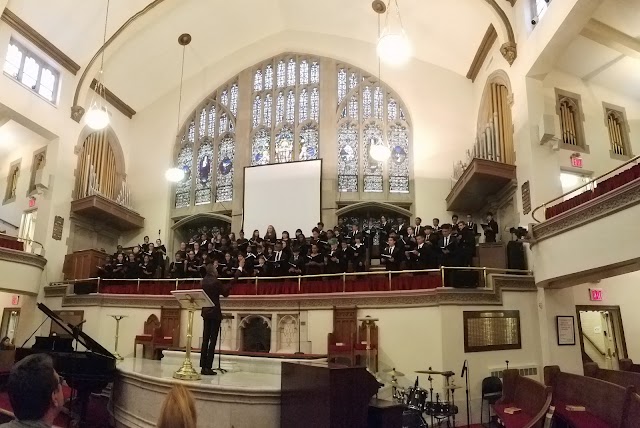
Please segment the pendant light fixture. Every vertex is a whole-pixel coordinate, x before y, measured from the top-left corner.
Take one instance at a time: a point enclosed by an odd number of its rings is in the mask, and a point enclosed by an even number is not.
[[[385,20],[384,27],[381,33],[378,37],[377,46],[377,55],[385,64],[396,67],[405,64],[410,59],[412,51],[410,43],[403,26],[397,0],[388,0],[386,6],[382,0],[374,0],[372,7],[374,11],[380,15],[385,14]]]
[[[178,42],[182,47],[182,60],[179,93],[178,111],[177,118],[177,135],[180,130],[181,102],[182,97],[185,56],[186,47],[191,42],[192,38],[190,34],[184,33],[179,36]],[[165,172],[165,179],[170,182],[177,183],[183,180],[185,176],[185,172],[182,168],[172,167]]]
[[[106,105],[106,98],[104,80],[104,61],[105,49],[102,50],[101,57],[101,64],[97,79],[89,109],[85,115],[86,125],[95,130],[99,130],[103,129],[108,125],[110,120]],[[107,0],[103,38],[103,47],[106,43],[106,39],[109,8],[110,0]]]
[[[380,139],[376,138],[371,138],[369,141],[369,154],[374,161],[382,162],[386,162],[389,158],[391,154],[391,150],[386,142],[386,121],[383,114],[382,121],[382,136]],[[385,12],[378,12],[380,5],[386,10],[386,7],[381,0],[375,0],[372,5],[373,9],[378,13],[378,37],[380,37],[381,29],[381,13]],[[378,83],[380,90],[382,90],[381,71],[381,61],[379,56],[378,59]]]

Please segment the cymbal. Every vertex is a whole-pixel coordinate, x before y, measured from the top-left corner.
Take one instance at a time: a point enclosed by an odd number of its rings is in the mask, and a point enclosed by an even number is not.
[[[393,369],[386,372],[385,373],[393,377],[404,377],[405,375],[405,374],[399,371],[397,371],[394,367]]]
[[[455,374],[451,371],[445,371],[425,370],[419,370],[414,372],[421,374],[427,374],[432,375],[430,374],[441,375],[447,377],[455,376],[453,375]]]
[[[448,385],[443,388],[443,389],[448,390],[453,390],[462,388],[462,386],[458,385]]]

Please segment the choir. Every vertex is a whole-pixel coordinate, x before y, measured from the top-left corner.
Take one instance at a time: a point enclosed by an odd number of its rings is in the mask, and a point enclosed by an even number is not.
[[[206,264],[214,263],[221,279],[234,277],[240,257],[246,261],[241,276],[285,276],[312,275],[328,273],[363,272],[369,268],[374,239],[377,235],[380,262],[389,271],[437,269],[441,266],[471,266],[477,248],[478,226],[468,214],[465,221],[459,220],[457,215],[453,215],[451,223],[440,224],[440,219],[434,218],[431,225],[423,225],[420,217],[416,217],[414,225],[408,225],[401,217],[392,222],[382,215],[377,225],[370,218],[361,231],[357,224],[348,226],[341,217],[336,227],[325,231],[322,221],[312,230],[310,238],[305,237],[301,229],[296,229],[294,239],[285,230],[278,239],[274,226],[269,226],[263,237],[259,230],[254,230],[248,240],[241,229],[237,238],[233,232],[228,235],[206,231],[181,244],[172,262],[168,264],[166,248],[158,238],[153,244],[146,235],[142,244],[134,246],[128,255],[119,245],[113,257],[108,256],[106,263],[98,268],[100,277],[120,279],[181,278],[198,278],[204,276]],[[485,242],[496,242],[498,226],[491,213],[487,213],[486,222],[481,225],[485,235]]]

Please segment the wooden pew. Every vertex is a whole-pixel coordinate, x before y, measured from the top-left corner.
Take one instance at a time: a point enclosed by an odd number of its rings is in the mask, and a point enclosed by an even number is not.
[[[573,428],[621,428],[628,401],[633,392],[633,387],[624,387],[598,379],[562,372],[558,366],[545,366],[544,371],[545,384],[553,388],[553,396],[552,403],[555,407],[554,420]],[[585,406],[586,411],[567,411],[567,405]]]
[[[543,428],[544,418],[552,399],[551,388],[529,378],[521,376],[517,369],[508,369],[503,372],[503,386],[502,397],[493,405],[494,411],[500,419],[506,428]],[[516,407],[521,409],[521,411],[512,415],[505,413],[505,409],[511,407]]]
[[[597,364],[592,362],[584,364],[584,372],[585,376],[598,379],[624,387],[633,386],[636,391],[640,391],[640,373],[603,369],[599,368]]]
[[[640,424],[640,395],[636,394],[631,394],[629,398],[626,410],[623,418],[623,422],[621,428],[637,428]]]
[[[634,364],[632,360],[630,359],[621,359],[620,358],[619,363],[620,370],[624,371],[635,372],[640,373],[640,364]]]

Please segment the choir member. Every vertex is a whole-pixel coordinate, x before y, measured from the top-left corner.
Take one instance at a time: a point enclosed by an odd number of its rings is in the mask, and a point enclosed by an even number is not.
[[[248,250],[249,244],[249,240],[246,239],[244,235],[244,231],[240,230],[238,239],[236,240],[239,251],[246,253]]]
[[[338,243],[337,239],[333,239],[329,241],[330,249],[327,255],[326,260],[326,268],[325,272],[330,274],[341,273],[341,264],[340,266],[341,258],[341,252],[338,248]]]
[[[282,241],[283,249],[284,250],[290,254],[291,254],[291,241],[290,236],[288,231],[283,231],[281,235],[282,236],[281,241]]]
[[[322,274],[324,269],[324,256],[320,253],[319,248],[317,244],[312,244],[310,252],[307,256],[306,269],[306,274],[313,275]]]
[[[452,216],[452,220],[451,224],[452,232],[458,232],[458,215],[454,214]]]
[[[246,262],[245,265],[245,271],[246,271],[252,275],[248,275],[253,277],[253,268],[257,262],[257,257],[255,253],[253,252],[255,251],[253,247],[249,246],[248,250],[245,255],[245,253],[240,253],[239,256],[242,255]]]
[[[165,278],[165,261],[167,252],[166,248],[162,243],[161,239],[156,239],[154,250],[154,257],[153,261],[156,268],[159,267],[160,273],[160,278]]]
[[[317,223],[318,235],[320,240],[325,241],[327,241],[327,235],[325,231],[323,230],[324,228],[324,223],[320,221],[320,222]]]
[[[356,235],[360,235],[359,227],[357,223],[352,225],[351,229],[345,236],[345,237],[349,242],[352,246],[355,242],[355,239],[354,239]]]
[[[413,227],[407,227],[406,232],[406,236],[404,237],[400,236],[400,240],[402,241],[403,245],[403,250],[405,254],[405,260],[409,260],[409,254],[415,249],[417,245],[417,241],[415,236],[413,233]]]
[[[289,264],[288,271],[288,275],[301,275],[304,273],[305,265],[305,258],[301,253],[300,247],[296,245],[292,249],[292,255],[288,263]]]
[[[234,273],[234,268],[236,267],[234,261],[230,252],[225,252],[224,259],[223,263],[217,263],[218,269],[218,276],[221,278],[229,278],[233,277]]]
[[[214,243],[210,241],[211,242],[208,242],[206,254],[207,256],[207,261],[211,263],[215,260],[217,259],[217,251],[214,246]]]
[[[425,227],[424,237],[425,235],[425,243],[434,247],[437,247],[439,239],[439,233],[435,232],[432,226],[429,225]]]
[[[263,256],[265,259],[266,261],[266,256],[264,248],[265,247],[261,244],[257,244],[256,246],[256,250],[254,254],[256,255],[256,259],[257,259],[261,256]]]
[[[149,279],[153,278],[154,274],[154,268],[149,255],[145,253],[143,257],[143,262],[140,266],[140,278],[145,279]]]
[[[296,229],[295,234],[295,240],[298,240],[298,238],[301,234],[302,235],[304,236],[302,230],[300,229]]]
[[[188,253],[188,257],[185,264],[186,268],[186,278],[197,278],[201,277],[200,269],[201,267],[199,260],[195,257],[195,253],[192,249]]]
[[[175,261],[171,263],[170,268],[170,277],[174,279],[186,278],[185,267],[185,263],[182,257],[181,251],[177,251],[175,255]],[[213,245],[210,242],[209,245]]]
[[[209,241],[206,232],[200,235],[200,238],[199,243],[201,248],[207,248],[208,246]]]
[[[148,252],[149,240],[149,236],[144,236],[143,241],[144,239],[144,243],[141,245],[140,246],[142,250],[143,253]]]
[[[314,245],[316,246],[319,253],[323,253],[324,247],[324,246],[323,242],[327,242],[325,241],[321,241],[320,236],[320,231],[317,227],[312,230],[312,237],[310,241],[310,245]]]
[[[271,244],[275,244],[277,240],[277,234],[272,224],[267,227],[267,231],[264,237],[264,241],[269,243]]]
[[[340,261],[340,270],[343,274],[349,270],[349,262],[352,261],[352,250],[349,244],[349,240],[343,239],[340,243],[340,247],[339,251],[340,251],[339,257]]]
[[[467,214],[466,218],[467,220],[467,222],[466,227],[470,229],[473,232],[474,236],[474,237],[478,235],[478,228],[476,223],[474,222],[471,214]]]
[[[386,216],[382,215],[380,218],[380,226],[378,227],[379,241],[381,243],[387,243],[388,241],[389,234],[391,233],[392,229],[392,225],[387,221]]]
[[[373,243],[374,238],[377,232],[373,219],[369,218],[368,222],[363,228],[363,243],[367,248],[371,248]]]
[[[127,262],[125,266],[125,277],[128,279],[135,279],[140,278],[140,265],[142,262],[138,260],[134,254],[130,252]]]
[[[440,262],[441,266],[450,267],[458,266],[458,255],[459,248],[457,239],[452,234],[452,227],[448,224],[443,224],[441,231],[442,235],[439,240],[438,245],[440,252]],[[454,278],[454,276],[450,270],[445,270],[445,286],[452,286]]]
[[[273,276],[281,276],[285,275],[288,269],[288,261],[289,257],[288,253],[283,250],[283,246],[282,241],[276,241],[275,248],[273,252],[268,259],[269,267],[270,265],[270,274]]]
[[[488,223],[482,225],[485,235],[485,242],[489,242],[491,243],[496,242],[496,237],[498,233],[499,228],[497,222],[493,218],[493,214],[489,211],[486,216],[486,222]]]
[[[329,251],[330,249],[330,244],[329,244],[332,240],[337,239],[336,236],[335,232],[331,229],[329,229],[326,233],[326,238],[325,240],[321,240],[321,242],[325,247],[325,251]]]
[[[252,245],[256,245],[262,243],[263,241],[264,240],[260,237],[260,233],[258,229],[254,230],[252,236],[250,240],[250,242]]]
[[[121,279],[125,278],[125,267],[124,254],[119,252],[116,258],[115,264],[113,265],[112,276],[115,279]]]
[[[405,237],[407,234],[407,226],[405,222],[404,218],[399,216],[397,219],[396,227],[395,227],[397,234],[401,237]]]
[[[362,238],[359,234],[354,237],[355,242],[352,246],[352,261],[355,272],[362,272],[366,270],[366,246],[362,242]]]
[[[234,232],[232,232],[228,235],[229,241],[230,243],[235,242],[237,241],[236,236]]]
[[[388,246],[381,255],[381,262],[385,264],[387,271],[396,271],[400,270],[400,265],[402,257],[402,252],[401,248],[397,245],[397,241],[395,236],[389,236],[388,241]]]
[[[254,275],[259,277],[263,277],[268,276],[268,267],[266,263],[266,259],[264,255],[260,254],[257,258],[257,263],[254,267]]]
[[[440,222],[439,218],[433,218],[432,220],[432,224],[434,232],[439,232],[441,228],[440,227]]]
[[[98,272],[98,277],[103,279],[107,279],[112,278],[114,265],[112,256],[107,254],[105,262],[102,266],[97,266]],[[116,253],[115,258],[117,258],[117,254],[121,254],[120,253]]]
[[[183,261],[186,260],[187,256],[187,246],[186,242],[181,242],[179,251],[181,254],[181,258]]]
[[[117,248],[114,254],[113,255],[114,258],[117,258],[117,254],[122,253],[124,254],[124,251],[122,245],[117,245]]]
[[[338,220],[338,227],[340,231],[340,235],[344,237],[345,236],[352,230],[346,223],[344,217],[339,217]]]
[[[300,255],[305,258],[309,251],[309,247],[307,243],[307,241],[304,235],[302,234],[296,236],[296,247],[297,245],[300,251]]]
[[[200,259],[198,260],[203,260],[206,253],[200,246],[199,242],[194,242],[193,247],[194,254],[195,258]]]
[[[132,250],[132,254],[133,254],[137,263],[139,264],[142,262],[142,258],[143,254],[142,253],[141,248],[139,245],[135,245]]]
[[[420,217],[416,217],[415,219],[414,234],[417,236],[424,233],[425,231],[425,226],[422,225],[422,220]]]
[[[234,259],[235,259],[240,252],[238,247],[237,240],[232,240],[234,241],[230,241],[230,247],[229,251]]]
[[[147,250],[145,251],[143,251],[142,256],[144,259],[144,255],[148,255],[151,261],[152,259],[153,261],[154,243],[147,243]]]
[[[346,235],[342,233],[342,228],[338,226],[334,226],[333,231],[333,237],[339,240],[341,240],[343,236],[347,236]],[[329,232],[328,230],[327,232]]]
[[[473,257],[475,254],[475,235],[472,230],[468,228],[465,222],[459,221],[458,225],[459,231],[458,235],[459,255],[459,266],[471,266]]]

